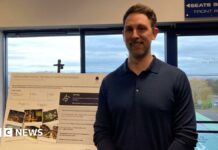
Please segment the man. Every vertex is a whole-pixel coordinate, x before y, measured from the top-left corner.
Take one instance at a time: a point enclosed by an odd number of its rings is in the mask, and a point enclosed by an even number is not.
[[[106,77],[103,81],[100,89],[98,110],[96,116],[96,121],[94,125],[94,140],[95,144],[99,150],[194,150],[197,141],[196,124],[195,114],[190,86],[187,78],[184,72],[159,60],[154,56],[151,55],[151,41],[155,39],[158,33],[158,30],[156,26],[156,16],[154,12],[151,8],[140,4],[136,4],[128,9],[123,18],[123,22],[124,28],[123,33],[123,37],[129,53],[128,59],[117,69]]]

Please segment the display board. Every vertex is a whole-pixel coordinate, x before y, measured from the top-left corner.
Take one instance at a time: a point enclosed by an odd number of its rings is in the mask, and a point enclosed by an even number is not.
[[[51,149],[53,150],[62,148],[66,149],[87,150],[96,150],[93,141],[93,124],[95,120],[95,116],[98,100],[98,94],[100,85],[104,76],[103,74],[44,74],[22,73],[16,73],[11,75],[11,80],[4,120],[4,128],[1,132],[2,139],[0,149],[31,149],[32,150],[37,149],[46,150]]]
[[[185,5],[185,18],[200,18],[217,17],[218,15],[218,0],[196,0],[198,1],[194,0],[186,0],[184,1]]]

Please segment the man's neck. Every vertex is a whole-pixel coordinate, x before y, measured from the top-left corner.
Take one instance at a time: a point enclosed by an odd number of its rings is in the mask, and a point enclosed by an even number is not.
[[[136,59],[132,57],[129,56],[128,61],[128,65],[129,69],[135,73],[137,75],[138,75],[143,71],[147,69],[150,65],[153,59],[153,56],[150,54],[149,54],[144,57],[140,59]]]

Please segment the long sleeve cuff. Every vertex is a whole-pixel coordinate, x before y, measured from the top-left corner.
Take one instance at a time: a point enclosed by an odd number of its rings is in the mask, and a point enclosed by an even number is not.
[[[96,145],[98,150],[116,150],[114,145],[110,139],[104,139],[100,141],[98,141],[100,142]]]

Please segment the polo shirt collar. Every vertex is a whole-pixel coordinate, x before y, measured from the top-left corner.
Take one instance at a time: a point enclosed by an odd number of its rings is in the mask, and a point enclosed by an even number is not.
[[[161,63],[160,64],[161,61],[153,55],[152,54],[153,58],[153,59],[150,65],[147,70],[143,70],[145,71],[149,71],[153,73],[158,74],[160,69]],[[129,68],[128,65],[128,57],[122,65],[121,68],[121,72],[125,73],[132,72]]]

